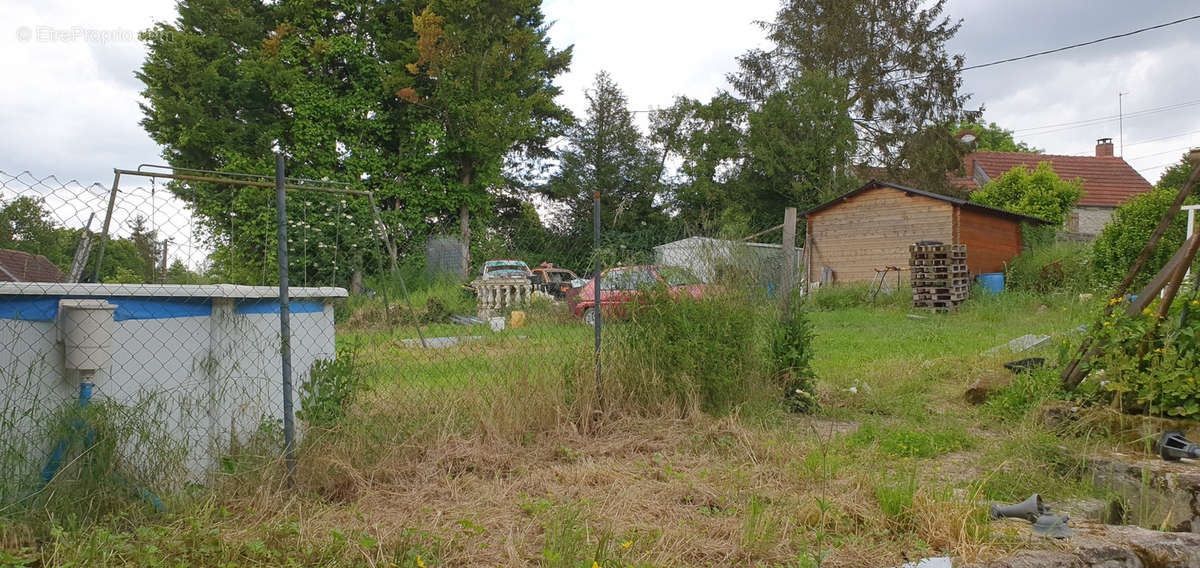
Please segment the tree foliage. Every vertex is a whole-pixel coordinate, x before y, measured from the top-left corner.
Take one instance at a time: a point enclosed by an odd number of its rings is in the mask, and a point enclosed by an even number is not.
[[[993,122],[986,124],[975,122],[961,122],[953,127],[953,132],[956,136],[963,131],[969,130],[973,132],[976,138],[969,146],[972,150],[1025,153],[1044,153],[1043,149],[1031,146],[1024,142],[1017,142],[1014,138],[1013,131],[1002,128]]]
[[[138,76],[145,85],[144,128],[164,149],[164,158],[175,167],[271,173],[276,148],[288,155],[289,176],[347,181],[376,192],[384,221],[407,253],[420,249],[420,238],[454,222],[457,213],[489,210],[489,188],[498,183],[502,159],[513,150],[536,152],[565,114],[554,103],[554,78],[566,68],[571,53],[550,50],[538,1],[416,0],[393,2],[286,0],[270,4],[255,0],[181,0],[175,22],[159,24],[144,37],[150,50]],[[171,189],[194,208],[213,245],[215,268],[227,278],[239,281],[271,281],[271,272],[261,268],[274,259],[273,197],[263,189],[176,183]],[[289,225],[307,241],[292,240],[300,255],[293,268],[321,281],[344,280],[365,265],[382,266],[369,212],[363,200],[310,192],[289,207]]]
[[[1186,155],[1182,161],[1164,172],[1153,191],[1135,196],[1114,211],[1112,219],[1102,230],[1093,245],[1093,250],[1097,274],[1104,282],[1114,284],[1122,279],[1133,264],[1161,220],[1174,201],[1191,171]],[[1135,286],[1144,285],[1174,254],[1186,239],[1186,214],[1177,215],[1160,240],[1146,263],[1136,277]],[[1185,202],[1189,204],[1200,204],[1200,198],[1194,194]]]
[[[66,228],[57,221],[43,200],[22,195],[7,201],[0,199],[0,249],[16,250],[44,256],[66,274],[74,258],[81,234],[81,230]],[[111,238],[106,244],[104,262],[100,276],[102,281],[111,281],[120,271],[126,280],[137,283],[145,282],[144,278],[146,265],[133,238]],[[95,246],[82,275],[85,282],[94,277],[97,254]],[[92,242],[97,243],[98,235],[91,233]]]
[[[1032,172],[1024,166],[1017,166],[971,194],[971,201],[1043,219],[1057,226],[1063,225],[1072,207],[1083,195],[1082,180],[1063,180],[1055,173],[1049,162],[1041,162]]]
[[[416,53],[404,65],[405,74],[395,74],[391,83],[398,98],[424,110],[439,123],[445,135],[434,152],[450,178],[446,186],[457,208],[465,242],[470,242],[470,214],[488,210],[488,189],[503,183],[502,168],[504,156],[516,152],[531,158],[548,157],[547,140],[560,133],[563,124],[570,121],[570,113],[553,101],[561,91],[552,81],[569,67],[572,49],[557,51],[550,46],[540,0],[433,0],[413,19]],[[464,266],[469,266],[469,249],[464,248]]]
[[[752,50],[738,58],[739,71],[728,76],[738,93],[757,104],[786,88],[790,80],[815,74],[832,76],[845,82],[843,103],[857,131],[855,157],[861,162],[887,166],[897,176],[916,179],[924,187],[936,188],[946,185],[945,171],[955,166],[963,150],[945,125],[955,122],[966,97],[958,93],[963,56],[948,54],[944,46],[960,28],[943,15],[945,0],[929,3],[916,0],[884,0],[868,3],[855,0],[786,0],[773,21],[764,23],[772,48]]]
[[[670,204],[688,225],[714,224],[718,227],[741,223],[755,231],[779,224],[784,206],[807,208],[850,188],[855,182],[849,168],[855,145],[855,128],[846,106],[846,83],[837,78],[812,75],[791,80],[755,107],[742,102],[727,94],[720,94],[706,103],[684,98],[677,99],[675,105],[653,116],[652,137],[681,162],[679,175],[673,180]]]
[[[543,192],[563,204],[563,213],[556,223],[568,237],[577,238],[590,236],[592,231],[593,192],[598,192],[600,197],[601,225],[609,232],[631,232],[666,220],[654,201],[659,192],[660,155],[652,150],[634,122],[626,97],[607,72],[601,71],[596,77],[592,88],[586,92],[588,107],[585,117],[567,131],[567,143],[558,154],[559,168],[544,185]]]

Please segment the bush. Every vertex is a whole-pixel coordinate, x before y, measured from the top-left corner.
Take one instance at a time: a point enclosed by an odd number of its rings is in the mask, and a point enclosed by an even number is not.
[[[766,326],[762,322],[771,317],[763,307],[731,294],[717,294],[698,300],[687,297],[677,298],[661,288],[647,293],[643,301],[630,307],[629,322],[612,325],[614,362],[610,367],[625,393],[634,393],[652,406],[661,401],[668,401],[684,408],[697,401],[705,412],[723,412],[758,395],[773,391],[771,366],[766,360]]]
[[[791,412],[808,412],[816,408],[815,389],[816,376],[811,366],[813,333],[811,324],[803,313],[799,312],[790,317],[775,324],[772,329],[770,347],[770,362],[779,385],[782,387],[785,405]]]
[[[352,342],[342,342],[337,347],[335,360],[319,360],[314,363],[308,380],[301,384],[299,391],[300,410],[295,415],[308,426],[327,428],[342,420],[363,387],[365,382],[361,374],[357,372],[356,363],[359,345]]]
[[[1091,247],[1085,244],[1067,242],[1027,250],[1013,259],[1005,268],[1006,288],[1013,290],[1034,292],[1041,294],[1057,291],[1077,293],[1089,291],[1095,288]]]
[[[1158,189],[1135,196],[1116,210],[1111,221],[1106,225],[1093,245],[1096,276],[1106,285],[1114,285],[1122,279],[1133,264],[1160,221],[1178,195],[1178,191],[1174,189]],[[1157,271],[1161,269],[1182,244],[1186,236],[1186,215],[1181,213],[1175,218],[1134,281],[1135,287],[1140,287],[1150,280]],[[1200,202],[1194,195],[1186,201],[1190,204]]]
[[[1194,419],[1200,419],[1200,341],[1200,306],[1200,299],[1193,298],[1178,299],[1166,319],[1161,323],[1156,337],[1146,342],[1146,334],[1155,325],[1157,300],[1137,316],[1125,316],[1120,305],[1095,335],[1102,355],[1088,366],[1089,375],[1079,389],[1087,398],[1117,405],[1126,412]]]
[[[971,201],[1043,219],[1055,226],[1063,225],[1067,214],[1083,194],[1081,180],[1061,180],[1048,162],[1041,162],[1032,172],[1024,166],[1017,166],[971,194]]]

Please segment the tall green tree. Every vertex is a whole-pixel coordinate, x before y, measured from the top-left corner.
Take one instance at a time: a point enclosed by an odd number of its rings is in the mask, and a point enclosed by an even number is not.
[[[566,235],[577,238],[591,234],[593,192],[599,192],[602,226],[609,232],[636,232],[649,225],[662,223],[666,219],[654,201],[659,193],[660,155],[651,149],[635,123],[625,95],[607,72],[601,71],[586,94],[588,105],[586,116],[567,131],[566,144],[558,154],[559,167],[542,189],[546,195],[563,204],[565,210],[555,224]]]
[[[671,106],[651,114],[650,140],[662,150],[664,159],[671,158],[679,166],[673,174],[665,173],[667,203],[678,224],[708,232],[719,227],[723,213],[738,201],[738,179],[748,123],[749,105],[728,93],[720,93],[706,102],[679,96]]]
[[[487,213],[504,157],[513,151],[544,152],[544,143],[567,115],[555,104],[553,79],[566,68],[571,53],[550,50],[538,1],[403,0],[395,3],[358,0],[181,0],[178,18],[144,35],[150,52],[138,76],[146,84],[143,127],[163,146],[166,161],[176,167],[271,173],[276,148],[287,155],[289,176],[351,182],[375,192],[387,226],[406,253],[419,250],[422,238],[474,213]],[[214,270],[223,278],[256,281],[273,278],[261,268],[275,259],[273,200],[268,190],[178,183],[171,189],[193,206],[214,246]],[[289,204],[294,269],[319,281],[345,280],[365,263],[382,267],[370,213],[362,200],[309,192]]]
[[[960,25],[943,16],[945,0],[930,2],[916,0],[786,0],[773,21],[762,23],[773,46],[749,51],[738,59],[740,69],[728,77],[739,94],[757,104],[787,87],[789,81],[812,74],[842,79],[846,86],[843,102],[856,129],[855,158],[862,163],[887,166],[896,178],[934,188],[946,186],[945,172],[956,168],[963,150],[945,125],[955,123],[966,97],[959,93],[962,55],[949,55],[944,44],[954,36]]]
[[[778,223],[784,207],[810,208],[849,189],[855,183],[848,167],[855,147],[854,124],[848,113],[846,82],[840,79],[809,74],[789,81],[781,89],[770,94],[758,109],[748,115],[749,125],[745,145],[746,156],[739,174],[743,188],[753,188],[746,202],[755,203],[754,212],[763,217],[757,225],[773,226]]]
[[[1032,172],[1024,166],[1017,166],[988,183],[970,195],[971,201],[1043,219],[1058,227],[1063,225],[1071,209],[1083,194],[1081,179],[1063,180],[1054,171],[1049,162],[1041,162]]]
[[[846,105],[846,83],[840,79],[815,75],[794,78],[755,107],[723,92],[706,104],[684,98],[652,117],[652,137],[680,162],[680,171],[672,180],[669,203],[688,227],[715,224],[717,229],[730,225],[744,225],[743,229],[760,230],[778,224],[784,207],[808,208],[851,187],[854,182],[850,167],[855,146],[855,130]]]
[[[513,152],[532,158],[549,158],[548,140],[561,132],[571,113],[553,101],[561,91],[553,80],[568,69],[572,48],[560,51],[550,47],[547,24],[538,0],[432,0],[413,18],[412,29],[416,33],[413,56],[403,65],[408,75],[396,74],[392,84],[399,100],[429,112],[445,132],[434,153],[452,180],[444,187],[450,200],[454,202],[462,236],[463,267],[470,274],[471,213],[487,212],[489,190],[503,182],[503,159]]]
[[[129,239],[133,243],[140,261],[141,271],[139,275],[141,282],[152,283],[161,281],[161,275],[158,269],[161,261],[161,245],[158,239],[157,231],[150,228],[147,224],[147,218],[137,214],[129,223],[131,233]]]

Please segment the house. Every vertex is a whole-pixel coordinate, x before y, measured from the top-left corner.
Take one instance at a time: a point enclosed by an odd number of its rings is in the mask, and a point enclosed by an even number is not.
[[[62,282],[65,277],[64,273],[44,256],[10,249],[0,249],[0,282]]]
[[[967,266],[972,275],[1002,271],[1006,262],[1022,251],[1022,224],[1047,224],[1044,220],[904,186],[872,180],[864,186],[805,212],[806,232],[804,263],[807,282],[829,281],[830,270],[834,282],[842,283],[873,280],[876,270],[890,266],[905,267],[909,261],[909,246],[920,241],[939,241],[947,244],[967,244]]]
[[[1134,195],[1150,191],[1153,187],[1122,158],[1113,155],[1113,144],[1110,137],[1097,140],[1094,156],[1072,156],[990,151],[976,151],[964,157],[965,177],[951,177],[951,183],[970,192],[1020,165],[1032,170],[1040,162],[1049,162],[1057,174],[1064,179],[1082,178],[1084,195],[1069,215],[1066,228],[1070,232],[1096,236],[1110,219],[1114,210]]]

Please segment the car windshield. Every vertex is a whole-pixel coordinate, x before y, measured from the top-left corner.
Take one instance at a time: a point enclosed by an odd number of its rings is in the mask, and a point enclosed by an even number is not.
[[[657,267],[657,271],[659,275],[669,287],[693,285],[701,283],[699,279],[686,269],[681,267],[667,266]]]
[[[488,273],[506,271],[515,271],[526,272],[526,266],[522,264],[514,264],[501,264],[489,265],[485,268]]]

